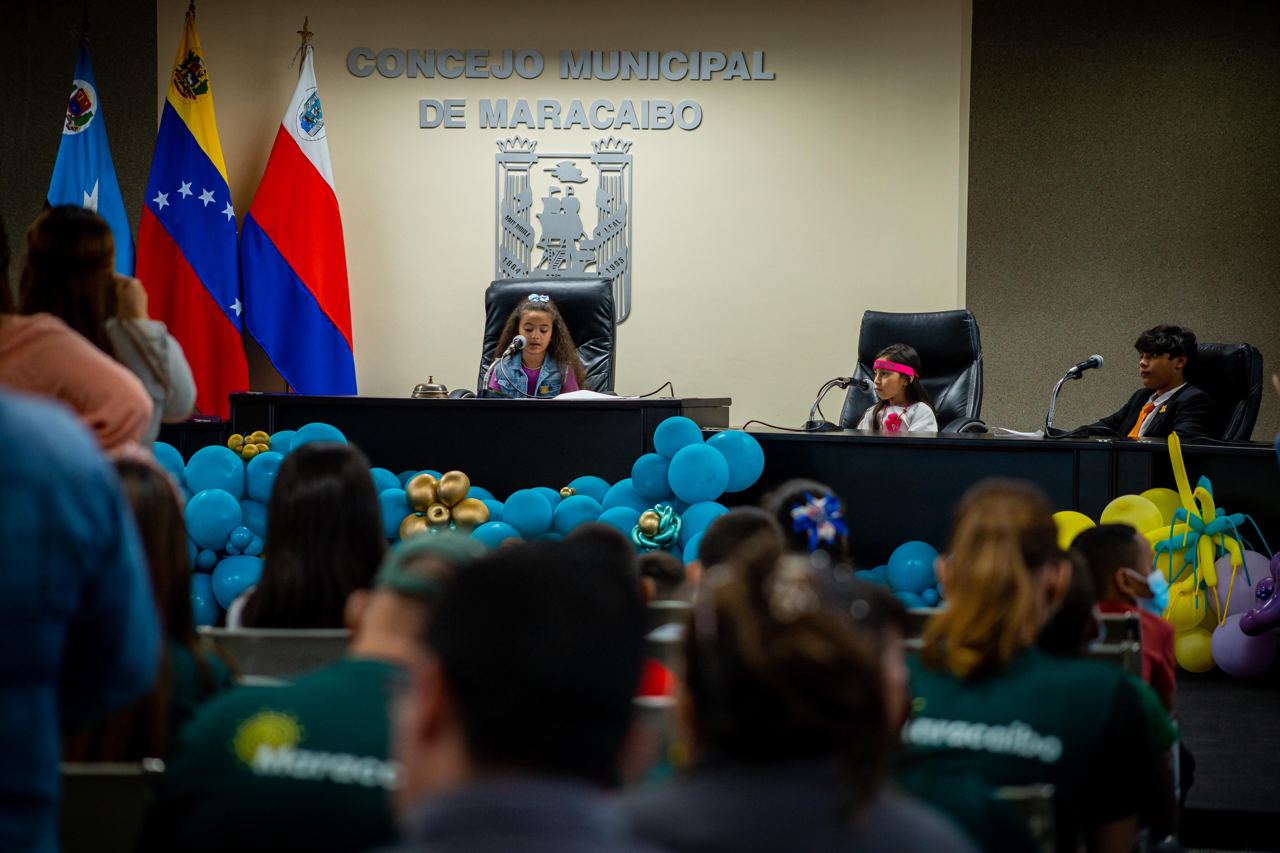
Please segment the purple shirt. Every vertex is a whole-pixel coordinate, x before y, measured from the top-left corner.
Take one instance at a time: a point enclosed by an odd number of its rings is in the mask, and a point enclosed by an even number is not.
[[[580,390],[577,383],[575,371],[570,367],[566,367],[560,371],[563,376],[561,394]],[[529,368],[521,363],[521,367],[527,378],[527,384],[526,393],[530,396],[536,396],[537,389],[536,384],[541,368]],[[488,387],[493,390],[499,390],[496,371],[491,375]]]

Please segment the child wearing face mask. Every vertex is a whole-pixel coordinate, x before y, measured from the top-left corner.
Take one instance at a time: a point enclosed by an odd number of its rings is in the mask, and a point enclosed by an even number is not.
[[[873,365],[875,390],[878,402],[868,408],[858,423],[857,429],[890,432],[906,432],[911,431],[938,432],[938,426],[931,399],[921,382],[921,361],[915,349],[905,344],[892,344],[878,353]]]
[[[1078,554],[1087,566],[1097,595],[1099,610],[1104,613],[1139,612],[1141,621],[1143,678],[1155,691],[1167,709],[1173,711],[1176,689],[1173,627],[1160,615],[1167,606],[1168,586],[1162,574],[1154,568],[1154,555],[1150,544],[1130,526],[1122,524],[1104,524],[1082,532],[1072,543],[1072,551]]]

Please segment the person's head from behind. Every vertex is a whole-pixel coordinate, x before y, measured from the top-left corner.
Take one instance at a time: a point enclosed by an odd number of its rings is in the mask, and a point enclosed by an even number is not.
[[[1153,597],[1149,579],[1153,572],[1154,553],[1149,541],[1128,524],[1102,524],[1082,532],[1072,542],[1071,549],[1086,566],[1099,602],[1134,605]]]
[[[524,351],[533,360],[540,360],[544,355],[550,357],[558,364],[575,371],[580,385],[584,379],[576,346],[557,305],[545,294],[532,293],[511,311],[500,334],[494,354],[495,359],[504,351],[516,335],[523,335],[526,341]]]
[[[811,480],[793,479],[783,483],[762,501],[763,508],[772,515],[783,532],[784,547],[789,553],[808,554],[817,568],[849,563],[848,531],[843,504],[839,497],[826,485]]]
[[[875,389],[881,408],[887,404],[906,406],[919,402],[932,406],[932,402],[921,381],[922,367],[920,357],[914,348],[905,344],[892,344],[878,352],[873,363]]]
[[[1094,591],[1094,585],[1084,561],[1077,552],[1072,551],[1067,554],[1070,575],[1061,598],[1039,635],[1037,645],[1043,652],[1062,657],[1076,657],[1084,654],[1090,641],[1096,638],[1099,630],[1093,611],[1097,602]]]
[[[152,461],[132,456],[124,456],[116,461],[115,466],[123,492],[136,522],[147,561],[161,625],[169,639],[190,646],[196,643],[190,595],[191,570],[184,531],[183,511],[180,494],[169,474]]]
[[[1194,366],[1197,351],[1197,338],[1190,329],[1175,325],[1159,325],[1142,333],[1134,344],[1139,356],[1139,373],[1144,387],[1159,391],[1171,390],[1184,383],[1186,373]]]
[[[931,668],[948,671],[960,678],[1001,671],[1019,653],[1032,645],[1058,600],[1067,580],[1069,563],[1062,559],[1050,502],[1040,489],[1022,481],[991,479],[977,484],[965,494],[955,509],[949,552],[936,563],[948,606],[930,621],[925,630],[922,661]]]
[[[416,660],[422,652],[422,640],[431,611],[445,584],[452,575],[483,555],[485,549],[478,541],[457,533],[444,531],[421,533],[399,543],[387,552],[374,578],[372,589],[356,589],[348,597],[345,610],[346,627],[352,632],[351,655],[375,657],[406,663]]]
[[[406,772],[401,804],[481,777],[507,775],[556,777],[603,787],[614,784],[643,658],[643,614],[633,575],[614,563],[595,563],[589,551],[572,543],[537,542],[499,549],[465,567],[446,582],[427,629],[425,662],[416,668],[412,684],[396,710],[397,752]]]
[[[610,571],[623,572],[636,579],[638,584],[640,578],[636,551],[630,540],[616,528],[602,523],[592,522],[577,526],[565,539],[572,544],[596,563],[610,565]]]
[[[368,587],[385,551],[379,505],[365,456],[346,444],[306,444],[288,454],[280,465],[272,490],[268,512],[267,546],[261,578],[245,607],[242,620],[246,626],[284,628],[342,628],[346,599],[354,590]]]
[[[670,552],[658,550],[645,553],[638,558],[637,564],[644,601],[662,600],[667,601],[680,598],[684,591],[687,574],[685,565],[681,559]]]
[[[904,641],[908,635],[910,624],[906,608],[898,598],[884,586],[852,578],[852,571],[846,570],[832,573],[830,585],[832,602],[845,614],[853,628],[867,640],[878,660],[884,683],[887,725],[894,737],[907,719],[911,694]]]
[[[708,569],[695,604],[685,642],[687,701],[684,714],[697,755],[715,755],[735,764],[762,766],[808,759],[837,759],[845,772],[851,810],[856,812],[872,798],[882,774],[890,743],[883,674],[869,637],[852,626],[847,615],[832,601],[814,569],[803,559],[792,554],[778,559],[722,563]]]
[[[117,311],[116,289],[113,275],[114,261],[114,240],[109,226],[97,213],[78,206],[66,205],[51,208],[41,213],[28,230],[26,237],[26,253],[19,283],[18,308],[23,315],[47,312],[58,317],[105,352],[115,355],[106,333],[106,323]]]

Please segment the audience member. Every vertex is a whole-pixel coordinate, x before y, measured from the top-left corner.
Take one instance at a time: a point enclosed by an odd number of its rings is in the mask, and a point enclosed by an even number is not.
[[[688,774],[668,787],[634,792],[624,800],[637,834],[674,851],[879,850],[971,850],[963,835],[925,807],[881,786],[892,743],[883,674],[868,637],[852,627],[844,607],[835,607],[816,571],[795,556],[779,559],[768,548],[736,553],[707,571],[685,642],[687,704],[684,709],[695,759]]]
[[[161,662],[154,688],[133,707],[97,725],[64,738],[64,758],[72,762],[135,762],[147,757],[167,758],[171,739],[193,716],[196,706],[231,683],[229,668],[217,655],[203,652],[195,631],[190,594],[191,571],[185,542],[181,497],[171,477],[152,460],[140,454],[135,458],[121,458],[114,464],[139,530],[150,574],[151,588],[158,606],[162,639]]]
[[[71,407],[92,431],[103,449],[113,451],[143,437],[150,421],[153,407],[144,387],[131,372],[103,353],[57,318],[47,314],[20,316],[14,313],[15,303],[7,276],[9,246],[4,224],[0,219],[0,386],[59,399]]]
[[[667,551],[652,551],[641,555],[636,561],[645,601],[670,601],[686,597],[686,568],[681,558]]]
[[[1168,582],[1154,566],[1154,553],[1148,541],[1126,524],[1103,524],[1083,532],[1072,542],[1072,548],[1087,566],[1098,601],[1098,609],[1105,613],[1139,613],[1141,628],[1143,680],[1152,686],[1168,710],[1173,711],[1176,692],[1176,671],[1173,627],[1160,616],[1164,607],[1158,602],[1157,597],[1167,598]]]
[[[378,502],[366,458],[359,450],[344,444],[307,444],[287,454],[278,471],[268,507],[268,543],[260,582],[234,602],[228,612],[227,627],[284,628],[342,628],[345,603],[354,591],[368,587],[386,549]]]
[[[0,585],[0,715],[0,850],[57,850],[59,729],[83,726],[134,700],[151,688],[160,652],[155,605],[147,585],[144,557],[116,477],[89,434],[58,406],[0,390],[0,442],[12,450],[0,456]]]
[[[449,533],[425,533],[405,541],[387,553],[371,590],[355,590],[348,598],[345,615],[354,635],[346,658],[279,687],[239,687],[204,705],[176,743],[147,832],[148,847],[156,849],[229,851],[239,849],[355,850],[389,842],[396,836],[390,794],[400,779],[400,769],[389,760],[389,715],[393,693],[403,685],[408,666],[423,656],[421,639],[443,583],[451,573],[461,570],[484,550],[476,541]]]
[[[727,561],[736,550],[745,546],[750,553],[768,548],[775,560],[782,554],[783,532],[773,514],[757,507],[743,506],[733,508],[727,513],[716,518],[707,528],[698,549],[698,559],[688,568],[691,574],[690,583],[696,588],[701,575],[706,570]],[[762,554],[759,559],[767,559]]]
[[[1148,781],[1147,740],[1140,698],[1119,667],[1090,661],[1050,658],[1033,645],[1066,584],[1070,562],[1062,560],[1048,498],[1033,487],[1013,481],[986,481],[969,490],[957,507],[949,552],[937,565],[948,605],[926,625],[920,661],[912,661],[913,717],[903,731],[905,747],[898,776],[904,786],[949,812],[989,849],[1004,849],[1029,839],[1014,832],[1020,821],[990,795],[997,787],[1052,783],[1057,850],[1074,851],[1082,835],[1091,851],[1129,851],[1134,845],[1138,810]]]
[[[143,383],[154,407],[144,438],[148,443],[158,436],[161,421],[184,421],[193,409],[196,391],[191,371],[179,343],[169,335],[163,323],[148,318],[146,292],[139,280],[114,274],[114,241],[109,225],[93,211],[74,205],[54,207],[41,213],[27,232],[26,254],[19,287],[19,309],[24,316],[45,313],[56,316],[97,347],[132,371]]]
[[[472,564],[448,583],[427,633],[427,663],[418,670],[397,714],[397,748],[406,772],[401,801],[410,835],[402,849],[440,851],[619,851],[644,849],[627,837],[621,816],[602,791],[616,782],[642,658],[642,613],[634,577],[612,561],[594,562],[589,549],[569,542],[525,544],[501,549]]]
[[[850,563],[848,532],[842,500],[827,486],[813,480],[793,479],[783,483],[762,501],[763,508],[775,518],[783,533],[785,550],[790,553],[809,555],[814,566],[821,569],[836,565],[846,565]]]

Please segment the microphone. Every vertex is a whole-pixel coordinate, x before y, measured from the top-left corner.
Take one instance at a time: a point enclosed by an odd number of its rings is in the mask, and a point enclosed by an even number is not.
[[[523,335],[517,334],[512,340],[504,352],[500,355],[498,360],[503,360],[520,351],[525,347],[527,340]]]
[[[1104,360],[1102,356],[1098,354],[1094,354],[1087,359],[1077,364],[1068,370],[1067,374],[1073,377],[1079,377],[1082,372],[1089,369],[1100,368],[1104,367]]]
[[[870,391],[873,385],[866,380],[850,377],[837,377],[825,383],[820,390],[810,410],[808,418],[802,427],[802,431],[822,432],[840,430],[839,426],[820,417],[820,405],[826,394],[834,387],[845,389],[852,386],[864,391]]]

